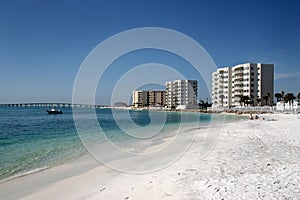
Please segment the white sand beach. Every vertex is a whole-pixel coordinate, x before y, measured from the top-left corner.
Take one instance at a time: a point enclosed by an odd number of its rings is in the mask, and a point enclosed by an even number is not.
[[[96,161],[88,156],[78,161],[0,184],[0,199],[21,199],[25,200],[58,199],[68,200],[83,199],[95,200],[104,199],[222,199],[300,199],[300,115],[282,114],[261,115],[259,120],[248,120],[224,124],[223,128],[211,128],[212,131],[220,132],[217,143],[209,154],[203,157],[200,154],[200,146],[203,134],[206,130],[197,130],[197,137],[191,148],[179,159],[171,165],[161,170],[151,173],[137,175],[118,172],[107,167],[98,165]],[[61,180],[52,177],[76,169],[77,173],[67,175]],[[164,157],[154,160],[160,163]],[[77,170],[83,168],[87,170]]]

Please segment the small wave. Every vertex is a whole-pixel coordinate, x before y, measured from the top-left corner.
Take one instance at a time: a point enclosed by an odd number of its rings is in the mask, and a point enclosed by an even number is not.
[[[14,179],[22,177],[36,173],[43,171],[47,169],[49,169],[49,167],[48,166],[44,166],[44,167],[37,168],[29,171],[13,175],[13,176],[8,177],[1,180],[0,179],[0,184],[6,182],[10,181]]]

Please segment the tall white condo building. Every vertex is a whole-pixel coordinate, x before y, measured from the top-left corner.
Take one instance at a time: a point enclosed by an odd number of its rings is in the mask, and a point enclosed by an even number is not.
[[[274,87],[274,64],[249,63],[241,64],[232,67],[228,67],[220,68],[212,74],[212,103],[213,108],[223,107],[238,106],[242,104],[242,102],[247,102],[253,105],[271,105],[273,101]]]
[[[197,99],[198,93],[197,95],[198,88],[197,84],[198,84],[196,80],[176,80],[172,81],[166,82],[166,104],[168,108],[185,109],[193,108],[197,108]]]

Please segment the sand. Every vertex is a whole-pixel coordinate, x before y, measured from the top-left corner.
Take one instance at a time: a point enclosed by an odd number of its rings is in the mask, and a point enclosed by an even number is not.
[[[197,135],[191,148],[180,158],[167,167],[152,173],[138,174],[122,173],[101,165],[88,156],[84,159],[48,170],[0,184],[0,199],[21,199],[25,200],[56,199],[89,199],[93,200],[106,199],[300,199],[300,116],[287,114],[261,115],[259,120],[248,120],[232,123],[227,123],[220,127],[211,127],[210,132],[220,135],[214,147],[206,156],[202,156],[201,147],[208,129],[195,129]],[[57,178],[67,169],[78,171],[61,179]],[[164,157],[153,159],[153,162],[163,162]],[[137,165],[141,160],[133,159],[132,163]],[[125,160],[118,160],[113,162],[122,162]]]

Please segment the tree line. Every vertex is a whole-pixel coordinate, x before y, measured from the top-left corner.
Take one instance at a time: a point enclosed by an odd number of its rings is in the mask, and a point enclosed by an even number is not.
[[[296,99],[300,100],[300,91],[296,97],[293,93],[286,93],[286,95],[284,91],[280,92],[282,93],[275,93],[275,97],[277,102],[283,101],[286,103],[288,102],[293,103],[295,99]],[[260,99],[259,97],[257,100],[257,104],[258,106],[260,102],[263,101],[265,102],[265,105],[273,105],[273,102],[271,102],[271,95],[270,93],[266,93],[268,94],[264,96]],[[241,95],[240,98],[240,104],[249,105],[253,105],[253,96],[249,97],[250,96],[245,96]]]
[[[287,93],[286,95],[284,91],[280,92],[282,93],[275,93],[275,97],[277,101],[278,102],[283,101],[287,103],[288,102],[292,102],[292,104],[294,100],[298,98],[299,101],[300,99],[300,91],[297,96],[293,96],[295,95],[292,93]]]

